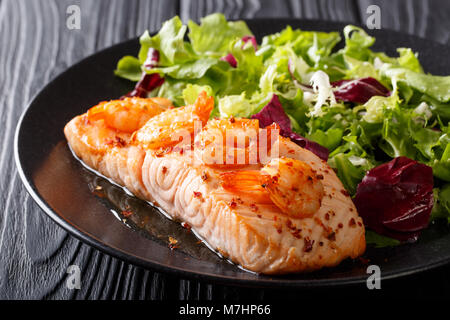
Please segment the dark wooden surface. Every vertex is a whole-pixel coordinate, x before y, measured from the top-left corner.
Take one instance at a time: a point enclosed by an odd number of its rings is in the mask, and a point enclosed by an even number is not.
[[[447,1],[343,0],[338,1],[292,0],[228,0],[155,0],[151,1],[135,0],[0,0],[0,299],[219,299],[235,300],[247,298],[266,300],[272,298],[285,298],[298,299],[305,295],[330,293],[342,296],[380,296],[385,297],[450,298],[450,266],[394,281],[383,281],[380,292],[370,292],[364,287],[327,290],[267,290],[216,285],[183,279],[142,269],[106,255],[76,240],[43,214],[24,189],[16,170],[13,158],[13,137],[18,118],[31,99],[45,84],[72,64],[101,49],[139,35],[146,29],[157,30],[163,21],[178,14],[185,23],[188,19],[196,19],[213,12],[223,12],[228,18],[283,17],[314,18],[363,24],[367,18],[367,5],[376,4],[381,7],[382,27],[417,35],[450,45],[450,5]],[[66,286],[66,268],[74,263],[80,266],[82,274],[81,290],[69,290]],[[66,26],[66,8],[73,4],[81,6],[81,30],[69,30]]]

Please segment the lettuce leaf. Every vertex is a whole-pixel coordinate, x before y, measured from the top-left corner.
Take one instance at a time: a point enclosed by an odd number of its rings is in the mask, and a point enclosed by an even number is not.
[[[201,86],[193,84],[187,84],[186,88],[182,91],[182,95],[184,100],[184,104],[186,105],[190,105],[194,104],[198,96],[202,91],[206,91],[206,92],[208,96],[212,96],[213,95],[213,91],[211,87],[207,85]]]
[[[125,56],[119,60],[116,70],[114,71],[115,75],[119,76],[126,79],[133,81],[139,81],[141,77],[142,73],[141,65],[140,60],[132,56]]]
[[[155,36],[151,37],[147,31],[140,37],[141,48],[139,52],[139,60],[143,65],[147,57],[147,52],[149,48],[152,48],[158,50],[161,56],[159,65],[164,66],[170,66],[194,60],[198,57],[192,48],[192,45],[184,40],[187,28],[181,21],[179,17],[175,15],[175,17],[163,23],[163,24],[160,30]]]
[[[395,239],[382,235],[370,230],[366,230],[365,238],[368,245],[372,245],[376,248],[380,248],[396,246],[401,244],[400,240]]]
[[[197,53],[206,53],[210,55],[220,56],[228,51],[230,43],[235,40],[243,38],[245,36],[252,36],[252,33],[247,26],[245,22],[241,21],[232,22],[228,22],[223,14],[215,13],[201,19],[201,24],[199,25],[191,20],[188,21],[189,32],[188,36],[192,45],[192,46]]]
[[[435,76],[418,72],[413,71],[409,69],[393,66],[386,65],[386,67],[382,71],[384,75],[390,78],[395,78],[399,81],[403,82],[414,89],[431,97],[442,103],[450,101],[450,76]]]
[[[431,220],[442,219],[446,219],[449,224],[450,222],[450,184],[446,184],[440,188],[434,188],[434,195],[435,203],[431,215]]]

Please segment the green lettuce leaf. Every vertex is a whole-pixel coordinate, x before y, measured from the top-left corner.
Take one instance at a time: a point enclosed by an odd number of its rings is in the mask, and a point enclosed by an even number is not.
[[[357,185],[361,182],[366,172],[366,170],[362,167],[353,165],[351,161],[349,160],[349,156],[343,153],[338,153],[340,154],[335,155],[330,162],[330,165],[335,169],[338,176],[347,191],[353,196],[356,192]]]
[[[205,54],[220,56],[228,52],[230,43],[245,36],[249,36],[253,35],[247,26],[245,22],[242,21],[228,22],[223,14],[219,13],[215,13],[201,19],[201,24],[199,25],[190,20],[188,21],[189,32],[188,36],[192,45],[192,46],[197,53],[207,53]]]
[[[400,67],[392,66],[386,64],[382,71],[384,75],[390,78],[395,78],[399,81],[403,82],[422,93],[426,94],[442,103],[450,101],[450,76],[435,76],[418,72],[413,71],[409,69]]]
[[[125,56],[119,60],[116,70],[114,71],[115,75],[119,76],[126,79],[133,81],[139,81],[142,75],[142,71],[140,61],[136,58],[132,56]]]
[[[178,79],[198,79],[204,76],[209,69],[213,66],[219,63],[219,60],[211,58],[203,58],[203,59],[191,61],[181,64],[179,64],[167,67],[161,67],[153,68],[147,71],[147,73],[159,73],[163,75],[167,75],[173,78]]]
[[[139,60],[143,65],[147,57],[148,48],[153,48],[159,51],[160,57],[159,66],[170,66],[194,60],[198,57],[193,50],[191,44],[188,42],[184,41],[184,39],[187,29],[186,25],[183,25],[179,17],[175,15],[175,17],[163,23],[163,24],[160,30],[155,36],[151,37],[147,31],[140,37],[141,48],[139,52]]]
[[[442,219],[446,219],[449,224],[450,222],[450,184],[446,184],[440,188],[436,188],[432,191],[434,191],[434,195],[435,203],[432,210],[431,216],[431,220]]]
[[[376,248],[390,247],[400,245],[401,243],[400,241],[389,237],[378,234],[375,232],[371,230],[366,230],[365,238],[368,245],[372,245]]]
[[[185,89],[182,91],[182,95],[184,100],[185,105],[190,105],[194,104],[198,96],[202,91],[206,91],[206,92],[208,96],[212,96],[213,95],[213,91],[211,87],[207,85],[201,86],[193,84],[187,84]]]

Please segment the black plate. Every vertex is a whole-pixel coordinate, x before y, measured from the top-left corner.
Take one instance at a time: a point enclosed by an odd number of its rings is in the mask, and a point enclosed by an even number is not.
[[[72,155],[63,137],[63,127],[68,121],[102,100],[117,98],[132,89],[132,83],[112,75],[118,59],[125,55],[136,55],[139,47],[138,39],[134,39],[109,48],[89,57],[65,71],[42,90],[33,100],[19,122],[16,133],[15,146],[15,157],[20,175],[28,191],[47,215],[72,234],[83,241],[107,253],[135,264],[165,272],[172,272],[184,277],[194,278],[223,283],[253,286],[288,286],[299,287],[362,283],[367,279],[366,266],[358,261],[345,261],[338,267],[307,274],[276,277],[262,276],[244,271],[217,256],[203,245],[198,243],[194,236],[178,224],[165,218],[158,211],[142,201],[129,196],[121,189],[87,170]],[[369,247],[365,255],[372,263],[380,266],[383,279],[398,277],[432,268],[450,262],[450,232],[446,226],[433,225],[423,233],[419,242],[392,248],[376,249]],[[415,37],[386,30],[369,31],[376,39],[375,49],[394,56],[396,47],[410,47],[417,51],[426,71],[436,74],[450,74],[449,47]],[[249,26],[259,40],[265,34],[277,32],[289,25],[307,30],[318,30],[327,31],[342,30],[345,24],[314,21],[279,19],[248,20]],[[116,213],[130,205],[135,213],[123,223],[124,217]],[[174,250],[168,248],[169,235],[179,240],[180,247]],[[96,190],[96,186],[102,186],[101,190]]]

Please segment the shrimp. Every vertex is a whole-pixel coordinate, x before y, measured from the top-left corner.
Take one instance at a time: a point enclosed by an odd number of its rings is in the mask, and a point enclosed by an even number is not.
[[[258,203],[268,203],[269,199],[274,204],[285,214],[294,218],[302,218],[309,217],[319,210],[324,193],[324,188],[319,178],[311,167],[303,161],[289,158],[278,158],[272,160],[260,170],[249,170],[225,172],[219,175],[222,180],[221,184],[224,189],[234,193],[249,195]]]
[[[134,134],[132,139],[134,143],[142,145],[146,149],[158,149],[172,146],[180,142],[180,138],[192,138],[197,120],[199,128],[207,123],[214,105],[214,99],[208,96],[204,90],[199,95],[194,104],[178,108],[169,109],[164,112],[159,114],[151,119],[139,130]]]
[[[228,119],[216,119],[210,120],[204,129],[195,137],[196,156],[200,158],[203,164],[213,167],[226,167],[240,165],[259,164],[261,159],[260,156],[265,151],[270,150],[272,144],[271,137],[273,131],[275,130],[275,136],[278,136],[279,128],[276,124],[265,129],[259,128],[259,120],[255,119],[236,118],[232,117]],[[263,141],[263,130],[267,132],[267,138]]]
[[[163,98],[140,98],[135,97],[131,98],[126,98],[122,100],[114,100],[102,102],[90,109],[87,114],[87,119],[90,121],[94,121],[103,120],[108,127],[127,133],[132,133],[140,128],[151,118],[159,114],[171,106],[172,104],[170,100]]]
[[[243,164],[248,164],[252,162],[256,163],[257,149],[257,138],[259,127],[258,120],[229,118],[231,119],[216,119],[210,120],[202,131],[195,138],[196,155],[201,159],[202,163],[213,167],[220,166],[233,166]]]

